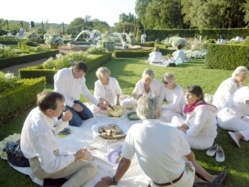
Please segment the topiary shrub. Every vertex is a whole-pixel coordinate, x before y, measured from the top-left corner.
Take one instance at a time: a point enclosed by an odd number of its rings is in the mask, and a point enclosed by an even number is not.
[[[22,79],[18,80],[18,85],[13,88],[6,90],[2,91],[0,95],[0,104],[1,102],[0,109],[0,126],[6,123],[16,115],[22,111],[26,109],[35,104],[36,99],[36,95],[44,89],[45,85],[45,80],[44,76],[36,79]]]
[[[205,63],[207,68],[216,69],[234,70],[236,67],[240,66],[244,66],[249,67],[249,55],[248,50],[249,52],[249,46],[243,45],[225,45],[209,44],[207,47],[207,53]]]

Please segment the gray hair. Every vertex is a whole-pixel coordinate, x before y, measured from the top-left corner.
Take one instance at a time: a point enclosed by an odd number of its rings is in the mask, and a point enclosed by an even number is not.
[[[96,75],[98,78],[102,77],[106,77],[105,78],[110,76],[111,72],[108,68],[104,67],[102,67],[98,68],[98,70],[96,71]]]
[[[173,73],[171,72],[167,72],[167,74],[166,72],[162,78],[162,82],[165,82],[163,83],[168,82],[175,84],[175,77]]]
[[[232,74],[232,77],[235,78],[237,76],[241,76],[249,74],[248,73],[248,69],[244,66],[238,66],[234,71]]]
[[[153,81],[154,77],[154,73],[151,69],[147,68],[147,70],[146,68],[142,74],[142,78],[145,79],[146,77],[150,77]]]
[[[155,96],[150,94],[143,94],[138,100],[137,108],[136,111],[139,118],[143,120],[150,119],[157,119],[158,115],[159,110],[160,112],[160,107],[158,97]]]

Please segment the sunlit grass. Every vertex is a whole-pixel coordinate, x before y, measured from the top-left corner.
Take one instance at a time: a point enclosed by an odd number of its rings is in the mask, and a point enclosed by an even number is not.
[[[223,70],[205,69],[204,60],[194,60],[175,67],[165,67],[149,65],[145,63],[147,58],[140,58],[134,59],[124,58],[122,59],[114,59],[102,65],[109,68],[112,71],[111,76],[117,78],[124,94],[131,94],[136,82],[141,78],[141,75],[145,68],[151,68],[155,74],[155,78],[160,81],[164,73],[170,71],[174,73],[178,84],[184,88],[185,88],[189,85],[196,84],[200,85],[203,89],[205,93],[214,93],[220,83],[225,79],[231,76],[232,71]],[[216,174],[225,169],[229,173],[225,184],[230,187],[244,187],[248,185],[249,177],[249,166],[248,168],[249,159],[248,155],[249,149],[248,143],[243,141],[241,143],[241,148],[239,149],[234,146],[228,138],[227,131],[218,128],[218,136],[215,142],[222,146],[225,152],[226,159],[225,162],[221,163],[216,162],[214,157],[210,157],[206,156],[205,151],[195,150],[196,158],[201,164],[205,168],[212,174]],[[10,187],[15,186],[22,187],[31,186],[29,187],[37,186],[28,177],[23,175],[9,167],[6,161],[0,160],[0,167],[1,171],[0,180],[0,184],[6,187]],[[1,140],[11,134],[21,132],[22,125],[29,111],[29,109],[12,120],[7,124],[0,128],[0,140]],[[95,73],[97,68],[87,73],[86,78],[87,86],[92,93],[94,88],[94,83],[97,79]],[[53,89],[53,85],[48,84],[45,89]],[[85,102],[85,98],[80,98]],[[248,84],[248,79],[245,84]]]

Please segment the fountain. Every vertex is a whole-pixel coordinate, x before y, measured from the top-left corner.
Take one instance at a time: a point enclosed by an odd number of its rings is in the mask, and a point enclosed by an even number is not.
[[[78,45],[76,46],[83,47],[89,47],[93,45],[97,45],[99,41],[103,40],[104,43],[105,41],[105,39],[103,38],[105,34],[102,34],[100,31],[96,30],[88,31],[90,30],[83,30],[78,34],[71,44]],[[109,42],[112,41],[115,43],[115,49],[122,49],[133,48],[132,44],[133,42],[131,38],[128,33],[123,32],[123,33],[114,32],[109,34],[105,35],[108,37],[109,37]],[[84,41],[77,41],[82,34],[84,36]]]
[[[123,33],[113,32],[115,33],[111,33],[109,36],[113,39],[114,43],[115,41],[116,47],[114,47],[119,49],[122,48],[123,50],[124,46],[124,41],[126,44],[128,48],[129,43],[131,46],[132,42],[131,38],[127,33]]]
[[[97,30],[91,30],[93,31],[86,30],[84,30],[80,32],[73,41],[73,43],[77,45],[80,44],[80,47],[82,44],[84,48],[85,47],[89,46],[93,44],[96,44],[101,37],[101,32]],[[84,37],[85,41],[86,42],[82,41],[77,41],[81,35],[86,36]]]

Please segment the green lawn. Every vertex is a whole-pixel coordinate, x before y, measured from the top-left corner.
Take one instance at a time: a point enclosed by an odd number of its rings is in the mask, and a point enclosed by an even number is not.
[[[221,82],[225,79],[231,76],[232,71],[206,69],[203,60],[194,60],[176,67],[162,67],[149,65],[145,63],[146,58],[129,59],[127,58],[114,59],[103,65],[107,67],[112,71],[111,76],[115,77],[118,79],[124,94],[131,94],[135,84],[141,77],[142,72],[146,68],[151,68],[155,74],[155,78],[161,81],[161,77],[165,72],[170,71],[174,73],[178,84],[184,88],[189,85],[196,84],[200,85],[203,89],[204,93],[209,93],[213,94]],[[215,158],[206,156],[205,151],[201,151],[193,150],[196,154],[196,158],[211,174],[216,174],[225,169],[228,171],[228,177],[226,181],[226,186],[233,187],[244,187],[248,186],[249,176],[249,166],[248,168],[249,159],[248,155],[249,149],[249,144],[243,141],[241,143],[241,148],[236,148],[231,142],[228,137],[227,132],[219,128],[218,131],[218,136],[215,142],[221,145],[224,150],[226,158],[225,162],[221,163],[216,162]],[[18,186],[19,187],[36,186],[29,178],[9,167],[7,161],[0,160],[0,170],[1,168],[0,182],[1,186],[8,187]],[[30,110],[28,110],[17,116],[7,124],[0,128],[0,141],[12,133],[20,133],[25,118]],[[95,74],[96,69],[86,74],[87,85],[90,91],[93,91],[94,87],[94,83],[97,79]],[[54,85],[47,85],[46,89],[52,89]],[[248,80],[247,80],[244,85],[248,85]],[[83,102],[84,98],[82,98]]]

